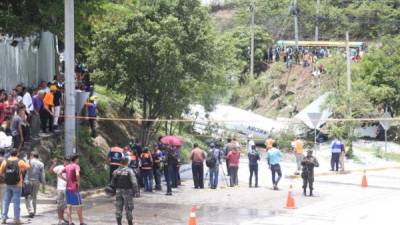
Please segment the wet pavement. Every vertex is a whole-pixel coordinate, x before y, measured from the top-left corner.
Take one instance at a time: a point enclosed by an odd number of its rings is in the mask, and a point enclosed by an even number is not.
[[[382,221],[386,224],[396,224],[398,204],[400,200],[400,170],[395,169],[371,172],[367,173],[369,187],[364,189],[360,186],[363,173],[355,172],[348,174],[335,174],[316,177],[314,197],[303,197],[301,188],[302,184],[302,179],[291,179],[283,178],[279,186],[281,190],[277,191],[271,190],[271,175],[264,160],[259,166],[259,188],[248,188],[248,166],[246,160],[242,160],[239,171],[240,187],[230,188],[226,186],[221,168],[220,172],[219,189],[215,190],[208,189],[198,190],[193,188],[192,180],[186,180],[183,185],[173,191],[173,196],[165,196],[164,192],[143,193],[141,198],[135,199],[134,222],[141,225],[182,225],[187,224],[191,207],[196,206],[197,224],[202,225],[262,225],[274,224],[278,225],[301,224],[309,225],[352,224],[375,225]],[[84,216],[88,225],[115,225],[114,206],[113,198],[100,195],[85,200]],[[29,224],[40,225],[44,224],[48,225],[56,223],[56,216],[54,208],[39,213],[38,217],[32,220]],[[296,209],[284,209],[290,183],[294,189],[292,193],[296,203]],[[282,163],[283,174],[292,174],[294,170],[294,164],[290,160]],[[190,179],[190,172],[186,169],[182,176]],[[327,171],[326,167],[318,170]],[[208,186],[207,180],[204,186]]]

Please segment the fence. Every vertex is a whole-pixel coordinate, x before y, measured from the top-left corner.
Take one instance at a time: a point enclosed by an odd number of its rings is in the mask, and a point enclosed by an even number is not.
[[[40,41],[38,46],[33,46],[33,38],[28,38],[20,39],[14,48],[11,44],[13,40],[9,38],[0,36],[0,89],[12,90],[16,85],[21,83],[29,87],[36,86],[41,81],[50,81],[55,73],[55,46],[54,35],[49,32],[42,32],[40,36]]]

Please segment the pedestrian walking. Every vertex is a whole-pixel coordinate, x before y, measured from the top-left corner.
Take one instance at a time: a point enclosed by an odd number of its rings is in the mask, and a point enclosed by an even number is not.
[[[32,218],[36,215],[37,209],[37,196],[39,191],[40,185],[42,185],[42,189],[44,193],[45,187],[45,173],[44,164],[39,159],[39,153],[35,151],[34,150],[31,154],[31,158],[29,161],[30,168],[27,172],[25,179],[25,183],[29,183],[32,188],[31,191],[30,195],[27,196],[25,202],[27,210],[29,214],[29,217]]]
[[[75,154],[71,156],[70,164],[65,167],[61,174],[66,172],[66,197],[67,209],[68,221],[69,225],[73,225],[72,218],[72,208],[76,209],[80,225],[86,225],[84,222],[82,206],[82,201],[80,193],[80,166],[78,165],[79,161],[79,156]],[[62,179],[65,177],[58,175]]]
[[[192,170],[194,185],[195,189],[203,189],[204,187],[204,168],[203,164],[206,157],[204,150],[200,149],[197,143],[195,143],[192,150],[190,158],[192,162]]]
[[[256,148],[256,144],[252,145],[251,151],[248,153],[249,167],[250,172],[249,181],[249,187],[252,187],[252,178],[254,174],[255,180],[255,186],[257,189],[258,185],[258,161],[260,160],[260,156]]]
[[[153,149],[152,153],[153,163],[153,173],[155,184],[155,190],[161,190],[161,161],[163,156],[162,153],[157,144],[156,144]]]
[[[339,161],[340,155],[342,151],[343,148],[344,150],[344,146],[342,142],[337,138],[336,138],[332,141],[331,146],[331,171],[338,171],[339,165]]]
[[[229,165],[230,183],[230,187],[238,186],[238,175],[239,163],[240,155],[239,148],[235,145],[231,151],[230,151],[226,157],[229,161]]]
[[[20,200],[22,191],[23,181],[24,183],[22,173],[30,169],[29,163],[19,159],[18,156],[19,153],[17,149],[12,149],[10,155],[10,157],[2,162],[0,169],[0,174],[4,175],[6,186],[5,192],[3,198],[2,221],[3,225],[7,223],[9,207],[11,202],[13,203],[14,213],[14,224],[21,224],[20,217]]]
[[[138,189],[137,181],[134,173],[132,169],[128,167],[128,163],[129,159],[124,157],[123,157],[121,161],[121,165],[118,169],[113,172],[113,176],[111,184],[116,190],[116,201],[115,205],[116,209],[116,219],[118,225],[122,225],[123,209],[125,208],[126,217],[129,225],[133,225],[133,208],[134,210],[133,198],[135,194]]]
[[[302,160],[301,164],[303,167],[302,174],[301,174],[303,181],[303,192],[306,197],[306,192],[307,186],[309,186],[310,194],[310,196],[313,196],[313,192],[314,174],[314,167],[319,167],[319,164],[316,158],[312,155],[313,153],[312,149],[307,151],[307,156]]]
[[[210,178],[209,181],[211,189],[216,189],[218,185],[219,167],[219,166],[221,163],[221,159],[222,153],[220,149],[216,147],[214,143],[211,143],[209,152],[207,156],[206,164],[209,169],[209,174]]]
[[[108,161],[110,169],[110,180],[111,182],[113,172],[120,166],[120,162],[124,154],[123,153],[123,149],[117,146],[111,148],[108,154]]]
[[[153,180],[153,160],[148,148],[149,147],[144,147],[143,152],[141,155],[140,159],[141,161],[141,172],[143,180],[145,191],[146,192],[152,192]]]
[[[53,174],[57,176],[57,195],[56,200],[57,204],[58,224],[59,225],[68,225],[68,221],[66,220],[65,219],[64,214],[66,207],[65,193],[66,191],[66,173],[64,172],[65,166],[67,166],[69,162],[69,160],[66,156],[63,161],[63,164],[57,165],[57,161],[58,160],[54,159],[51,166],[48,170],[49,174]],[[64,178],[59,178],[62,177]]]
[[[301,170],[301,164],[303,160],[304,156],[303,154],[304,150],[304,144],[300,137],[297,137],[293,144],[294,145],[293,148],[296,160],[297,167],[297,171],[294,173],[298,175]]]
[[[280,168],[280,163],[282,156],[282,154],[278,147],[277,143],[273,142],[272,147],[267,153],[267,158],[268,164],[271,170],[273,187],[274,190],[278,190],[278,184],[282,176],[281,167]],[[278,177],[275,176],[278,175]]]

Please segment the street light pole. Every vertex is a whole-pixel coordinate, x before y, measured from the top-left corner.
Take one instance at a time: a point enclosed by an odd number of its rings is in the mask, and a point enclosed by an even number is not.
[[[64,52],[65,56],[65,114],[65,135],[64,139],[65,149],[65,155],[67,156],[71,155],[76,152],[75,122],[75,86],[74,69],[75,65],[74,48],[75,48],[74,41],[74,0],[64,0],[65,12],[65,48]]]
[[[253,77],[254,71],[254,31],[255,9],[255,5],[254,0],[252,0],[251,5],[251,9],[252,13],[251,18],[251,57],[250,62],[250,76]]]

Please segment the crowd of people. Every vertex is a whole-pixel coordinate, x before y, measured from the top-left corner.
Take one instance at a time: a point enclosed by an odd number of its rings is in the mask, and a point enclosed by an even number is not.
[[[0,130],[8,136],[12,136],[12,147],[21,150],[25,142],[29,142],[33,139],[37,139],[49,133],[56,131],[63,122],[64,96],[64,80],[57,74],[51,82],[42,81],[37,87],[28,87],[22,84],[18,84],[14,89],[8,92],[2,88],[0,91]],[[76,69],[76,88],[93,93],[93,85],[90,81],[89,75],[85,75],[83,70],[78,67]],[[96,107],[95,96],[91,96],[85,105],[87,109],[87,113],[90,118],[89,121],[92,132],[92,136],[96,136],[95,127]]]
[[[219,171],[221,168],[225,179],[229,176],[229,186],[234,187],[239,185],[238,178],[239,162],[243,153],[246,152],[247,154],[249,170],[248,187],[258,187],[258,164],[261,159],[261,155],[260,151],[256,146],[250,137],[247,142],[247,148],[244,152],[237,140],[228,138],[226,146],[221,146],[220,142],[211,143],[207,152],[201,149],[196,144],[193,148],[191,155],[194,188],[204,188],[203,179],[204,181],[204,163],[208,167],[209,175],[209,188],[216,189],[218,185],[218,177]],[[314,157],[311,149],[305,151],[304,143],[299,137],[291,143],[293,153],[296,160],[296,168],[295,175],[301,175],[303,182],[304,195],[306,195],[306,190],[308,186],[311,195],[313,195],[314,168],[319,166],[318,160]],[[272,187],[275,190],[279,190],[278,185],[282,175],[282,169],[280,164],[282,157],[282,153],[274,139],[268,138],[265,143],[266,149],[266,158],[268,166],[271,171]],[[335,138],[332,142],[331,147],[331,171],[344,170],[344,166],[345,148],[343,143],[339,139]],[[224,158],[226,162],[226,169],[227,173],[225,175],[224,167],[220,167]]]

